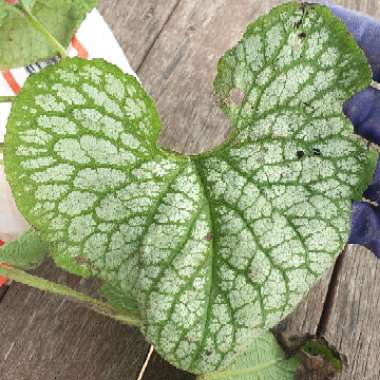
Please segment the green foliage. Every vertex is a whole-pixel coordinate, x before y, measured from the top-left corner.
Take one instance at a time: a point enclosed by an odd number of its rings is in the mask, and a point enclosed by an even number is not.
[[[13,106],[7,129],[4,157],[6,173],[19,209],[53,247],[51,254],[58,265],[71,272],[85,276],[96,276],[104,281],[103,293],[115,307],[130,310],[142,319],[142,331],[164,357],[177,366],[195,373],[206,373],[228,368],[255,339],[285,316],[298,303],[309,288],[331,264],[345,245],[349,233],[352,200],[360,197],[375,170],[376,154],[354,136],[352,126],[341,111],[342,103],[370,83],[371,77],[364,55],[349,36],[346,29],[324,6],[290,3],[279,7],[249,26],[243,40],[220,60],[214,88],[222,107],[231,120],[234,132],[219,149],[190,158],[164,151],[157,146],[160,123],[154,104],[134,77],[126,75],[118,68],[101,60],[67,59],[29,78]]]
[[[0,248],[0,263],[5,263],[20,269],[33,269],[40,265],[47,256],[48,254],[48,247],[46,243],[41,240],[39,234],[34,229],[30,229],[19,237],[18,239],[7,243]]]
[[[330,363],[334,368],[340,371],[342,370],[342,362],[339,357],[332,349],[328,347],[328,345],[315,340],[310,340],[302,347],[303,351],[313,356],[320,356]]]
[[[44,35],[30,24],[25,14],[20,10],[19,6],[7,4],[4,0],[0,0],[0,52],[0,69],[7,69],[22,66],[33,63],[39,60],[47,58],[57,54],[56,47],[49,44]],[[65,47],[69,45],[72,35],[84,19],[86,15],[96,4],[96,0],[25,0],[21,2],[25,9],[33,14],[50,33]]]
[[[196,380],[293,380],[295,372],[300,362],[296,356],[287,360],[281,348],[272,334],[269,331],[256,338],[253,344],[229,366],[224,370],[219,372],[215,372],[199,376]]]

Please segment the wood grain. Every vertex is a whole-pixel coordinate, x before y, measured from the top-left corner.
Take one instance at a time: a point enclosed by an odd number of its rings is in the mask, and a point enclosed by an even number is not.
[[[0,380],[37,380],[42,379],[53,380],[105,380],[136,379],[149,347],[140,333],[133,329],[101,316],[87,309],[82,305],[17,284],[12,285],[0,305]],[[92,283],[83,282],[79,283],[78,279],[54,268],[53,264],[47,263],[38,270],[38,274],[85,292],[91,292],[95,289]]]
[[[167,0],[163,1],[155,0],[100,0],[98,7],[99,10],[114,32],[130,63],[133,69],[137,71],[147,55],[178,4],[180,0]]]
[[[341,263],[332,296],[332,302],[321,335],[339,352],[343,354],[344,363],[343,372],[336,380],[378,380],[380,376],[380,364],[379,360],[380,346],[380,262],[371,252],[361,247],[351,246],[345,253]]]

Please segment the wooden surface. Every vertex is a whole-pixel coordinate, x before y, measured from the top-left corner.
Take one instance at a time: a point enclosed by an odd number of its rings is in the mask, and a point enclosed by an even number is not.
[[[228,124],[217,107],[212,95],[212,82],[217,61],[223,52],[239,40],[247,23],[282,1],[242,0],[122,0],[102,0],[99,8],[113,30],[144,85],[156,101],[165,127],[161,135],[161,143],[182,152],[199,152],[219,144],[228,132]],[[0,302],[0,380],[136,380],[146,358],[149,348],[139,333],[95,314],[74,303],[13,283]],[[300,345],[306,336],[322,336],[344,356],[344,371],[336,380],[376,380],[380,378],[380,280],[380,264],[371,253],[361,248],[349,247],[336,265],[310,293],[306,299],[276,330],[289,351]],[[153,354],[141,380],[192,380],[193,376],[178,371]],[[45,265],[37,273],[91,292],[94,288],[94,284],[84,283],[55,269],[50,265]],[[377,0],[342,0],[336,2],[380,17],[380,6]],[[313,380],[325,380],[322,376],[314,373]]]

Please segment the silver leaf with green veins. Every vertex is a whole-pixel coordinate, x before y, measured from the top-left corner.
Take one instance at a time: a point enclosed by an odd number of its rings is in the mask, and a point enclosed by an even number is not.
[[[0,0],[0,69],[6,69],[24,66],[57,54],[56,48],[51,46],[44,36],[30,25],[25,16],[13,5],[7,4],[4,0]],[[24,0],[22,2],[23,6],[35,16],[42,24],[64,47],[68,46],[73,34],[85,18],[88,12],[95,7],[98,0]]]
[[[227,142],[214,151],[191,158],[165,152],[156,145],[160,124],[154,105],[136,80],[104,61],[65,60],[30,78],[15,101],[7,129],[5,152],[6,172],[19,208],[25,216],[55,248],[52,253],[58,265],[75,273],[98,276],[108,284],[104,291],[114,305],[121,305],[122,293],[129,304],[122,306],[139,315],[144,324],[143,332],[165,358],[177,366],[195,373],[205,373],[224,368],[263,332],[281,319],[300,301],[307,290],[332,263],[347,241],[350,225],[352,200],[360,196],[373,174],[376,157],[353,133],[352,126],[341,112],[342,103],[370,83],[370,71],[363,54],[350,37],[344,26],[324,7],[290,3],[279,7],[250,26],[242,41],[220,61],[215,87],[223,108],[232,121],[233,131]],[[233,98],[236,92],[242,97],[237,105]]]

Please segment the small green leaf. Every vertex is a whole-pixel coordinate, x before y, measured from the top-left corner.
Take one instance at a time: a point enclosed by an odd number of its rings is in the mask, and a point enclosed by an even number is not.
[[[57,54],[56,48],[50,45],[45,36],[33,28],[21,11],[14,5],[7,4],[2,0],[0,0],[0,52],[0,69],[6,69],[23,66],[48,58]],[[94,8],[97,0],[23,0],[22,4],[28,12],[31,12],[44,26],[64,47],[68,47],[72,36],[75,31],[84,19],[89,11]]]
[[[16,240],[8,242],[4,246],[0,248],[0,263],[5,263],[13,266],[17,268],[27,270],[37,268],[48,255],[48,245],[40,239],[39,234],[34,229],[30,229],[23,234]]]
[[[228,366],[225,370],[219,372],[215,372],[199,376],[196,380],[294,380],[295,371],[300,363],[297,357],[286,359],[284,353],[271,332],[266,332],[255,340],[245,353],[239,356],[232,365]]]
[[[340,21],[324,6],[289,3],[279,7],[250,26],[242,41],[220,61],[215,87],[223,108],[232,121],[233,133],[226,143],[214,151],[192,158],[162,151],[157,145],[160,123],[155,107],[137,80],[104,61],[65,60],[29,78],[14,103],[7,128],[4,154],[6,173],[19,209],[54,247],[52,254],[57,264],[75,273],[98,276],[125,299],[131,309],[137,304],[147,338],[166,359],[179,367],[195,373],[205,373],[225,368],[257,337],[288,314],[346,245],[350,226],[352,201],[361,195],[373,174],[376,155],[354,135],[352,126],[341,110],[344,101],[370,84],[371,73],[364,56]]]

